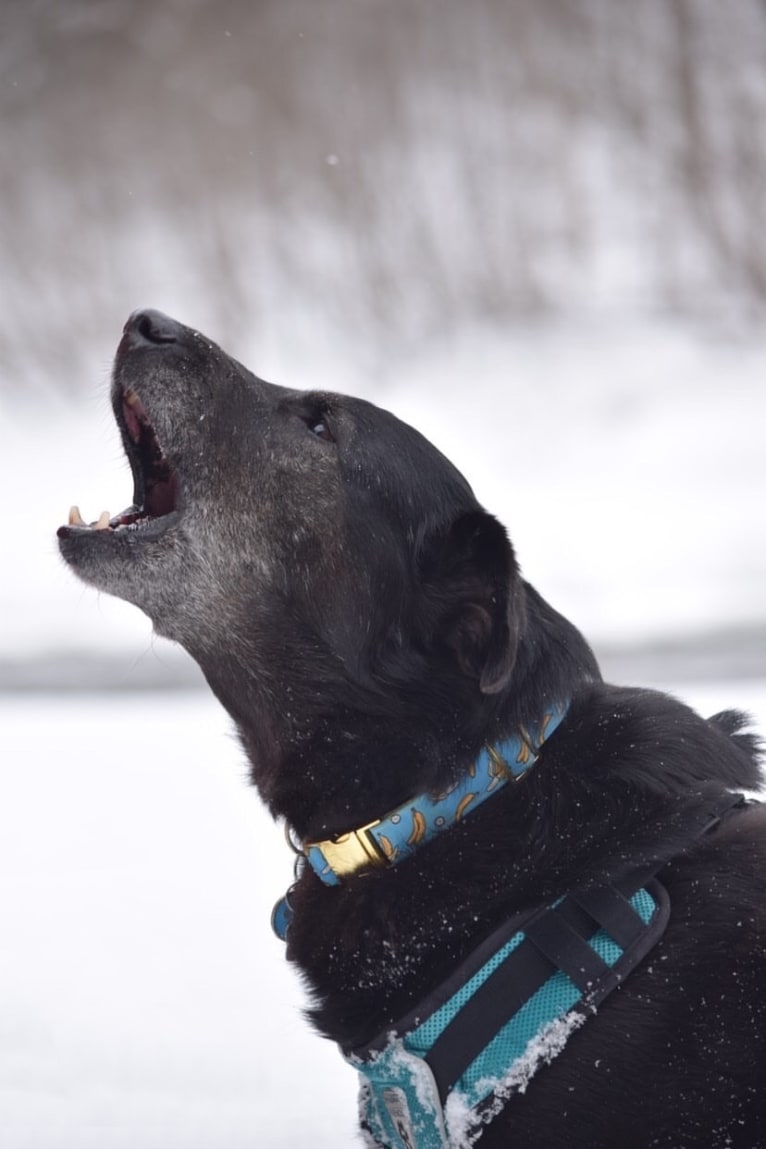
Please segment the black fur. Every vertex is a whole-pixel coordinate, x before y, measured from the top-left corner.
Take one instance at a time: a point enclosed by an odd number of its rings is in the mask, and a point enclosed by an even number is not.
[[[701,1149],[766,1147],[766,855],[762,807],[750,807],[701,840],[689,842],[688,820],[727,790],[760,786],[757,748],[738,713],[727,712],[707,721],[666,694],[604,684],[586,640],[523,580],[503,528],[479,506],[463,477],[416,432],[370,404],[334,395],[295,392],[265,384],[198,334],[155,312],[129,319],[115,364],[113,401],[136,477],[136,497],[151,513],[134,528],[127,513],[113,531],[61,527],[61,553],[84,580],[141,606],[159,631],[185,644],[238,724],[257,787],[273,812],[309,841],[364,824],[418,793],[442,789],[463,772],[481,747],[538,718],[549,703],[571,697],[571,709],[531,772],[400,866],[357,876],[331,889],[307,870],[294,893],[288,956],[305,974],[319,1031],[346,1045],[362,1044],[408,1011],[508,914],[672,855],[661,874],[672,901],[672,918],[662,942],[550,1066],[539,1071],[525,1095],[514,1097],[480,1137],[482,1149],[494,1146]],[[140,399],[141,438],[126,413],[125,396]]]

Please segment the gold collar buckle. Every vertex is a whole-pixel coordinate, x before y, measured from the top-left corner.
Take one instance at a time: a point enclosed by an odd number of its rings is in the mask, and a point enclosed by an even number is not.
[[[318,848],[334,873],[340,877],[347,876],[366,866],[381,867],[388,862],[382,847],[370,831],[381,824],[380,820],[375,820],[365,826],[320,842],[306,843],[304,849],[308,851],[312,847]]]

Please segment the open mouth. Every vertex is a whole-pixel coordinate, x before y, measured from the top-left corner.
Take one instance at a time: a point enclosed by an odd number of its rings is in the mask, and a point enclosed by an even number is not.
[[[153,526],[161,530],[170,523],[161,522],[178,509],[178,478],[164,453],[148,415],[136,392],[128,388],[122,395],[121,403],[116,412],[134,481],[134,503],[115,517],[104,510],[96,521],[87,524],[76,505],[70,509],[67,526],[103,532],[141,531]],[[153,530],[151,534],[156,535],[159,531]]]

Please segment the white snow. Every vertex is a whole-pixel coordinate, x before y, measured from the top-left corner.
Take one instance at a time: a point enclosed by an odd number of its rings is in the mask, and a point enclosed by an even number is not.
[[[357,1082],[332,1045],[314,1035],[300,1015],[304,997],[268,924],[272,905],[291,880],[291,859],[283,838],[245,782],[245,767],[225,716],[211,697],[199,696],[78,698],[71,703],[47,697],[0,699],[0,915],[0,1118],[3,1145],[15,1149],[196,1149],[352,1143]]]
[[[506,1073],[498,1078],[486,1078],[476,1083],[473,1091],[477,1097],[493,1095],[494,1099],[482,1115],[482,1123],[477,1125],[474,1111],[463,1094],[455,1092],[449,1096],[445,1108],[451,1146],[455,1149],[472,1149],[482,1130],[482,1125],[490,1122],[502,1109],[515,1093],[524,1093],[535,1074],[562,1052],[571,1034],[585,1022],[586,1016],[573,1011],[546,1024],[535,1037],[530,1040],[523,1054],[511,1065]]]
[[[290,882],[292,858],[283,838],[245,782],[245,766],[225,716],[210,696],[194,693],[165,696],[0,697],[0,1107],[4,1146],[25,1149],[190,1149],[313,1146],[320,1149],[352,1144],[356,1118],[356,1075],[330,1043],[315,1035],[300,1015],[306,999],[269,927],[270,908]],[[677,684],[677,692],[705,713],[733,704],[750,708],[766,734],[766,682]]]

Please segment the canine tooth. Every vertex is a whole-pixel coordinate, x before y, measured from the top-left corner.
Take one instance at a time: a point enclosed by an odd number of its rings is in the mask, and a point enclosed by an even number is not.
[[[110,521],[110,516],[109,512],[105,510],[101,514],[95,526],[95,530],[102,530],[109,529]]]
[[[72,505],[69,512],[68,521],[68,525],[73,526],[85,526],[87,525],[82,518],[78,505]]]
[[[125,403],[129,406],[134,407],[139,405],[140,401],[136,392],[131,389],[127,389],[124,393],[123,398]]]

